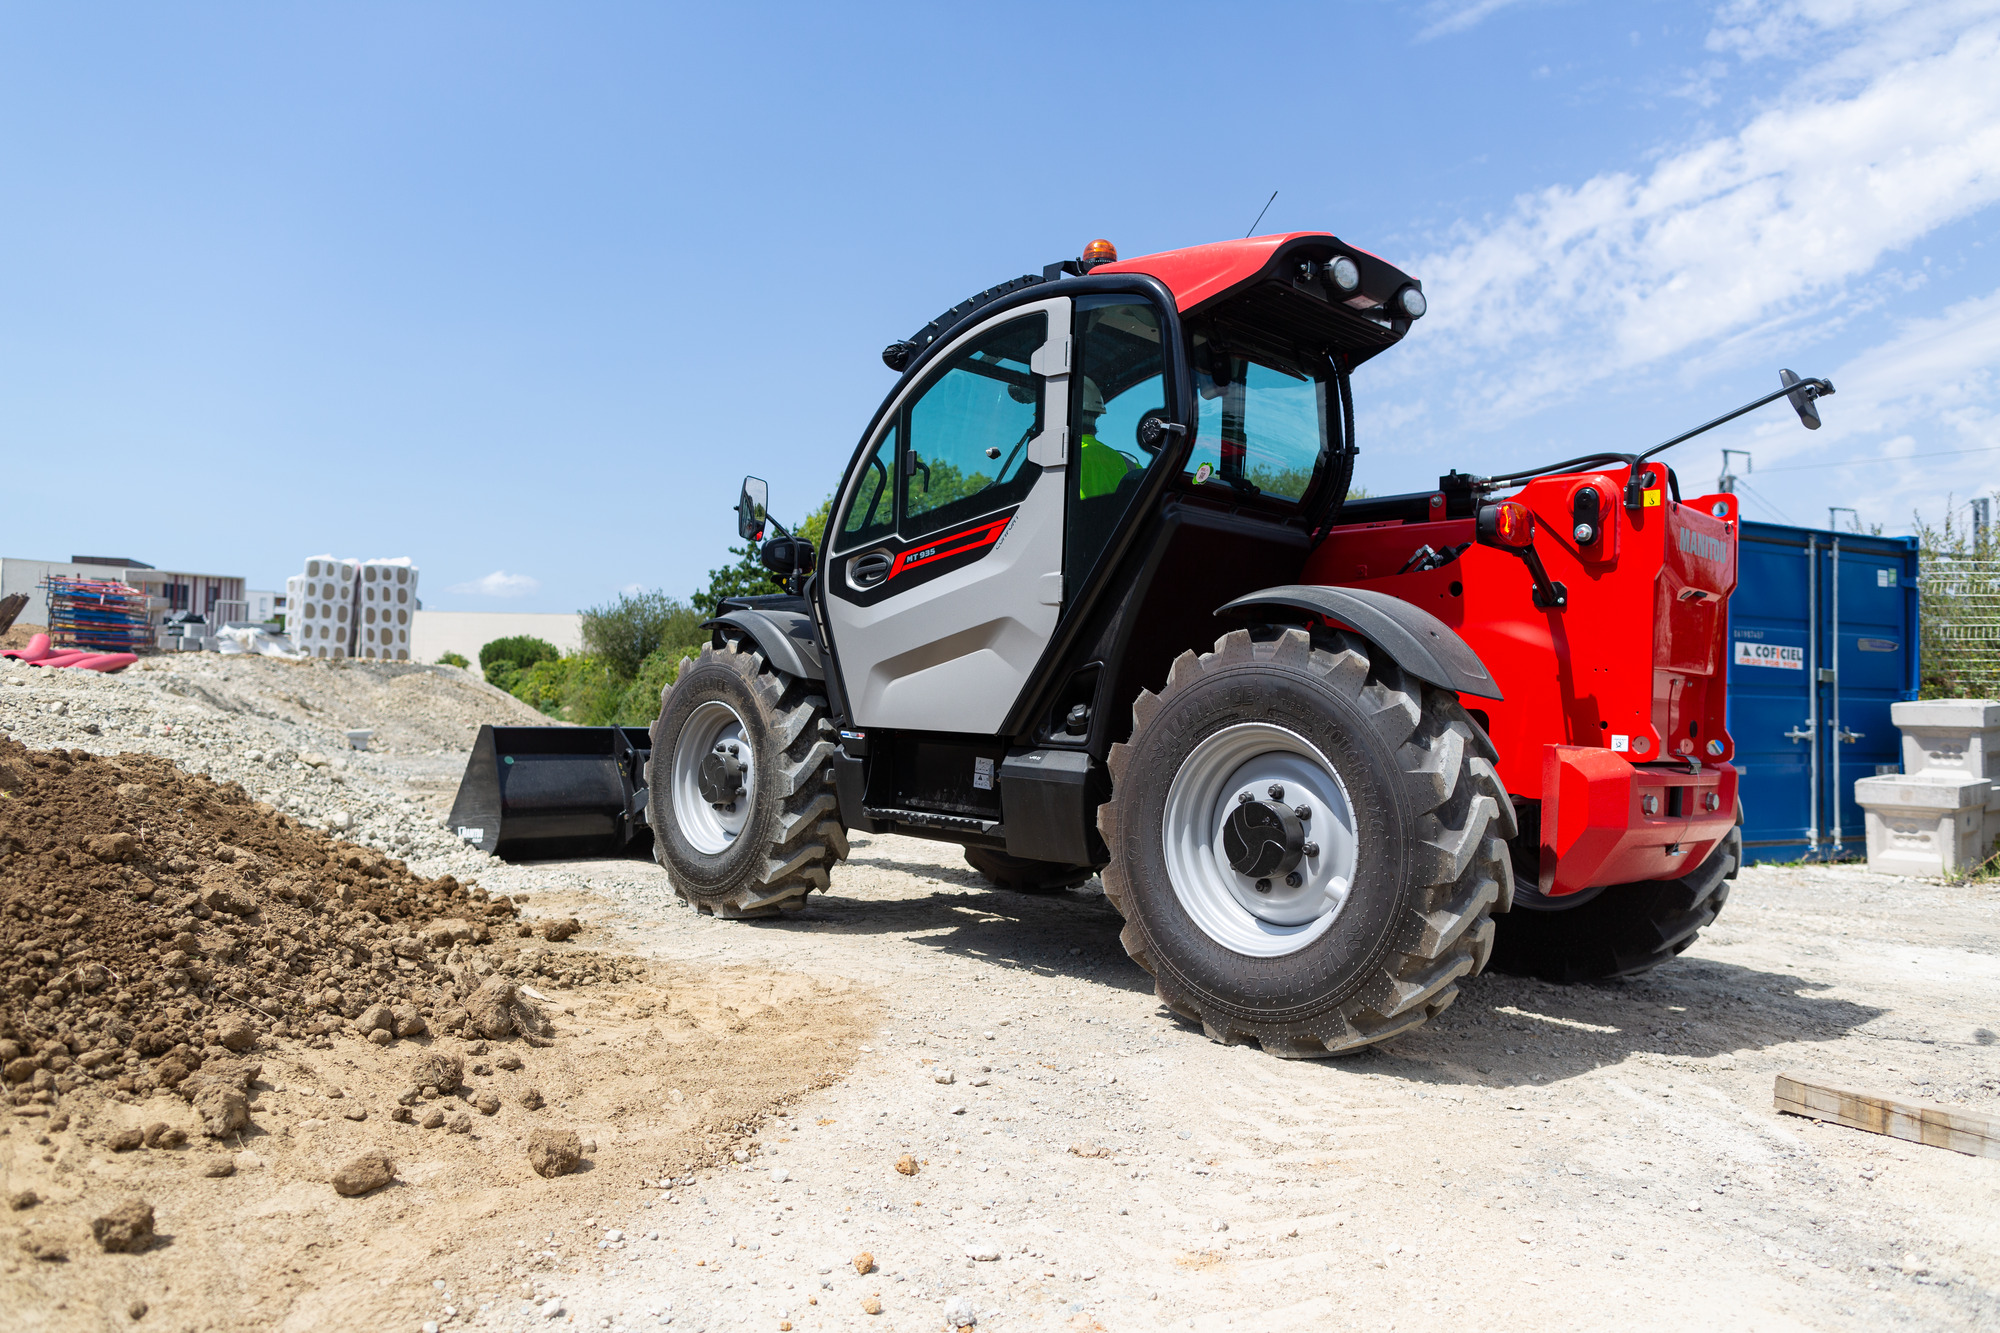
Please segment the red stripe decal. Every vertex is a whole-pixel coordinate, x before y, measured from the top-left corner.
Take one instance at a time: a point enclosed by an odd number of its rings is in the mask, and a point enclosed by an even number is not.
[[[1014,517],[1011,515],[945,538],[928,546],[904,552],[898,555],[887,578],[892,579],[901,573],[919,566],[995,544]]]

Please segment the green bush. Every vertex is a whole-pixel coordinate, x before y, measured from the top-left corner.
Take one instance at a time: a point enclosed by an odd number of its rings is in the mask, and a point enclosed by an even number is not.
[[[479,660],[483,675],[488,682],[511,692],[516,675],[535,664],[559,659],[560,654],[555,646],[537,637],[521,635],[502,638],[489,642],[480,649]]]
[[[648,658],[662,649],[673,651],[675,659],[692,644],[696,649],[709,636],[700,626],[705,615],[694,607],[658,590],[635,594],[621,594],[614,602],[582,612],[582,635],[585,653],[601,658],[614,675],[628,681],[635,678]]]
[[[469,669],[470,664],[469,660],[457,652],[447,651],[438,660],[437,664]]]

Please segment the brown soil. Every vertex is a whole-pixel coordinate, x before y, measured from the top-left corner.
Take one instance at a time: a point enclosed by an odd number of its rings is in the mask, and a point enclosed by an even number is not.
[[[763,969],[670,969],[526,934],[511,903],[309,831],[231,786],[191,776],[152,756],[30,751],[0,740],[0,955],[16,962],[0,993],[0,1043],[8,1102],[0,1128],[0,1194],[24,1204],[0,1216],[0,1307],[34,1328],[294,1328],[414,1326],[444,1281],[463,1298],[523,1300],[541,1278],[573,1271],[577,1223],[592,1212],[636,1209],[643,1185],[726,1164],[772,1111],[847,1073],[874,1007],[850,989]],[[154,1235],[130,1253],[104,1250],[92,1225],[121,1207],[154,1209]],[[583,1155],[573,1172],[543,1179],[527,1153],[534,1132],[576,1133]],[[482,1040],[473,1024],[503,992],[525,1031],[507,1040]],[[664,1230],[681,1215],[680,1192],[647,1191]],[[427,1030],[395,1041],[376,1027],[383,1005],[407,1035],[413,1011]],[[386,1157],[393,1176],[379,1188],[358,1161]]]
[[[245,1021],[258,1034],[323,1028],[376,1002],[415,1003],[428,1020],[459,997],[427,958],[433,947],[488,939],[493,925],[513,929],[513,905],[446,877],[425,881],[401,862],[333,840],[252,799],[239,787],[189,775],[153,755],[98,757],[83,751],[34,751],[0,740],[0,952],[19,964],[0,990],[0,1068],[20,1102],[27,1082],[60,1096],[87,1078],[106,1080],[119,1092],[141,1095],[197,1069],[222,1026]],[[178,1068],[145,1066],[161,1055],[178,1061]],[[25,1059],[50,1078],[16,1068]]]

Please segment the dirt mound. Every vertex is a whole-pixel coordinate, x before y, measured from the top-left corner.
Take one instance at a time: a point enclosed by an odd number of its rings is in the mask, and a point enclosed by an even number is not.
[[[403,1007],[448,1029],[466,1021],[458,1003],[477,988],[477,976],[436,959],[460,945],[487,943],[495,924],[514,935],[514,906],[447,876],[425,881],[401,862],[302,827],[238,786],[184,773],[162,758],[134,753],[107,759],[81,751],[34,751],[0,740],[0,954],[16,964],[0,986],[0,1067],[17,1105],[47,1104],[88,1077],[130,1096],[181,1084],[213,1058],[248,1049],[260,1034],[317,1036],[379,1004]]]

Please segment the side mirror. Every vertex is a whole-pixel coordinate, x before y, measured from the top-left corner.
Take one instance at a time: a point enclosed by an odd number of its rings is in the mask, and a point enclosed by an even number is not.
[[[761,478],[745,477],[737,508],[739,536],[746,541],[761,540],[766,524],[768,492],[767,484]]]
[[[1781,385],[1790,390],[1787,397],[1805,427],[1814,430],[1819,429],[1822,423],[1816,407],[1816,399],[1819,395],[1819,389],[1813,385],[1797,388],[1792,387],[1801,384],[1801,378],[1789,369],[1780,369]]]

